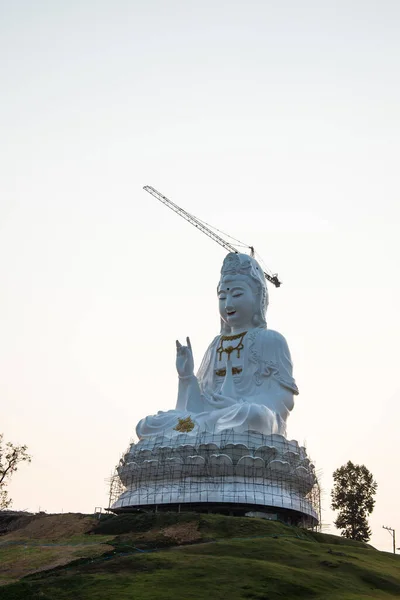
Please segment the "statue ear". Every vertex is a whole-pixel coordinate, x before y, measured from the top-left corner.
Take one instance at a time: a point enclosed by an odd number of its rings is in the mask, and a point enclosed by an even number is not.
[[[253,323],[254,327],[257,327],[261,325],[261,319],[259,315],[257,314],[255,314],[252,319],[252,325]]]

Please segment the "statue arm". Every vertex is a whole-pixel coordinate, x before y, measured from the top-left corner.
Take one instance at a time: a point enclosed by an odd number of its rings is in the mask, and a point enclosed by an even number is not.
[[[256,385],[253,389],[253,393],[246,398],[247,402],[258,404],[263,404],[281,416],[285,422],[294,405],[294,401],[293,396],[298,394],[298,389],[292,374],[292,365],[290,353],[286,340],[281,334],[272,330],[266,330],[264,334],[259,338],[259,344],[256,353],[258,367],[254,376]]]
[[[289,348],[285,338],[277,332],[272,330],[267,330],[264,335],[261,352],[260,375],[269,379],[275,382],[296,396],[299,392],[296,383],[293,377],[293,367]]]
[[[194,373],[194,362],[192,349],[189,337],[186,337],[187,346],[182,346],[178,340],[176,342],[177,355],[176,360],[176,365],[179,378],[178,394],[176,410],[183,411],[191,411],[195,413],[201,412],[201,394],[198,380]]]
[[[187,344],[186,348],[177,341],[177,369],[179,378],[177,410],[183,410],[190,411],[197,414],[221,406],[211,396],[209,392],[212,381],[212,377],[213,371],[212,367],[215,354],[215,349],[219,340],[219,336],[216,336],[207,349],[202,361],[196,377],[193,368],[193,355],[189,338],[187,338]],[[208,402],[211,402],[211,406],[208,406]]]
[[[202,412],[201,395],[199,384],[197,377],[194,374],[189,376],[179,377],[178,391],[178,395],[176,407],[176,410],[185,411],[196,413]]]

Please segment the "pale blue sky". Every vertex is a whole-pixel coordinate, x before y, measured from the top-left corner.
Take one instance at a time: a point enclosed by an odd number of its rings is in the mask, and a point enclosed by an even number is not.
[[[272,290],[268,324],[287,336],[301,393],[288,423],[288,436],[306,444],[323,476],[325,524],[333,522],[329,502],[332,471],[349,459],[367,464],[380,486],[371,522],[374,544],[390,551],[391,541],[382,524],[399,528],[398,438],[400,389],[398,339],[400,334],[399,221],[400,50],[399,35],[400,7],[397,1],[336,1],[144,2],[79,0],[0,3],[0,278],[1,429],[8,439],[28,444],[35,460],[17,474],[11,488],[15,507],[53,511],[90,511],[108,501],[105,480],[127,446],[137,421],[146,414],[175,406],[174,339],[191,335],[197,365],[219,325],[215,292],[224,251],[141,190],[144,184],[152,185],[187,210],[254,246],[285,284],[278,290]]]

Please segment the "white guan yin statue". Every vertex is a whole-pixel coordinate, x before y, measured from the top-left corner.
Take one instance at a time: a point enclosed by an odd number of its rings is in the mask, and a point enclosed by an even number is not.
[[[239,432],[252,431],[267,435],[275,434],[286,435],[286,421],[294,405],[293,396],[299,394],[292,372],[292,362],[287,342],[281,334],[266,327],[266,312],[268,304],[268,293],[263,270],[254,258],[245,254],[229,253],[224,260],[217,290],[221,325],[221,332],[211,343],[206,352],[197,375],[194,374],[194,361],[189,337],[185,347],[177,340],[177,356],[176,363],[179,379],[178,397],[175,409],[144,418],[138,424],[136,430],[139,439],[144,439],[157,435],[177,435],[182,431],[219,433],[227,429]]]

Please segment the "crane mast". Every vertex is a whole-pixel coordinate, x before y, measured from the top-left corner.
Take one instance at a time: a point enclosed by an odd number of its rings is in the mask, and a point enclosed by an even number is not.
[[[216,242],[230,252],[238,253],[239,251],[230,243],[213,231],[205,224],[196,217],[183,209],[170,200],[151,186],[145,185],[143,189],[190,223]],[[271,274],[264,271],[265,278],[277,287],[281,286],[281,283],[278,278],[277,274]],[[254,249],[252,246],[248,246],[251,252],[251,256],[254,256]]]

